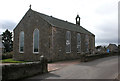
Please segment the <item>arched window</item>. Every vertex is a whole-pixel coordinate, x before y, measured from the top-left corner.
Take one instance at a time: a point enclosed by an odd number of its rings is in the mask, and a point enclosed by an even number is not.
[[[19,51],[20,53],[24,53],[24,33],[25,32],[21,31],[19,37]]]
[[[35,29],[33,33],[33,53],[39,53],[39,30],[37,29]]]
[[[80,33],[77,33],[77,53],[80,53],[81,51],[81,37]]]
[[[89,36],[87,35],[85,35],[85,42],[86,52],[89,52]]]
[[[72,32],[68,31],[66,33],[66,53],[70,53],[71,51],[71,33]]]

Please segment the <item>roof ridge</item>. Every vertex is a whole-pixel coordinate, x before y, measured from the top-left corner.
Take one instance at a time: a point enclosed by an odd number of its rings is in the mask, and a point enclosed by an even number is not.
[[[71,22],[67,21],[66,21],[62,19],[61,19],[51,16],[41,13],[31,9],[33,11],[38,13],[39,14],[45,15],[46,16],[51,17],[58,20],[69,23],[70,24],[77,25]],[[78,24],[77,26],[79,26]],[[81,25],[80,27],[82,27]]]

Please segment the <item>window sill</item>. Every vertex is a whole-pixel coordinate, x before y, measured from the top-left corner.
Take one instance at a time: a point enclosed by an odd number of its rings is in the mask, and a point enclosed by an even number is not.
[[[18,53],[23,54],[25,52],[20,52]]]
[[[39,54],[39,52],[33,52],[33,54]]]
[[[65,52],[68,53],[72,53],[70,52]]]

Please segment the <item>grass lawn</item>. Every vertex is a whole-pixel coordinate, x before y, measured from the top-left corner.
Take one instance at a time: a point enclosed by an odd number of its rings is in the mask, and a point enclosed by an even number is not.
[[[4,60],[0,60],[0,62],[5,63],[25,63],[25,61],[16,61],[12,59],[2,59]]]

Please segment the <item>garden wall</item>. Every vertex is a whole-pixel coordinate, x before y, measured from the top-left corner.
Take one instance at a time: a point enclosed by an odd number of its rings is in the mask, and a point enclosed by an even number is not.
[[[47,73],[48,72],[47,67],[47,60],[40,60],[42,61],[35,62],[21,63],[7,65],[3,65],[2,68],[2,81],[6,81],[11,80],[21,79],[26,77],[33,76],[33,75]]]
[[[81,54],[81,60],[80,58],[81,62],[86,62],[91,61],[97,59],[106,57],[111,56],[118,55],[118,53],[101,53],[103,54],[98,53],[100,54],[87,55],[83,54],[82,56]]]

